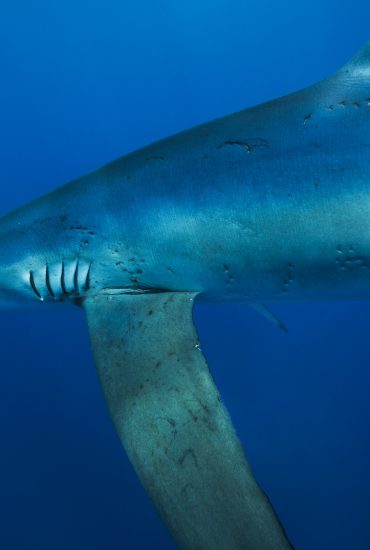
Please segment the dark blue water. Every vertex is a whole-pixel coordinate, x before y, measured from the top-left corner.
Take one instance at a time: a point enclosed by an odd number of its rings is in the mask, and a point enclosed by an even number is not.
[[[334,71],[370,37],[370,4],[364,1],[348,2],[321,0],[284,1],[160,1],[122,2],[16,0],[0,4],[0,211],[4,213],[26,201],[131,150],[189,126],[303,87]],[[366,303],[299,303],[274,307],[289,328],[289,335],[282,333],[246,306],[197,306],[196,318],[204,349],[260,483],[266,489],[297,550],[370,549],[370,337],[370,305]],[[82,311],[46,313],[1,312],[0,445],[0,549],[169,549],[174,547],[136,479],[116,437],[97,384]]]

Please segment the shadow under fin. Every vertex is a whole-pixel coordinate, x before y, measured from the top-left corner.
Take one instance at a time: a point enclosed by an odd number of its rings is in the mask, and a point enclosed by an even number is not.
[[[102,389],[121,441],[141,481],[178,546],[184,550],[287,550],[292,548],[266,496],[257,485],[198,344],[198,340],[192,319],[192,308],[196,293],[160,293],[158,294],[90,297],[84,301],[95,360]]]

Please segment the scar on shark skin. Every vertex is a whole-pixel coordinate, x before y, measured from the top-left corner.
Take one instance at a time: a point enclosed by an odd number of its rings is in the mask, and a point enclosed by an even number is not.
[[[358,100],[354,100],[350,101],[345,99],[339,101],[335,104],[330,104],[325,107],[326,110],[334,112],[338,107],[341,108],[352,107],[356,109],[360,109],[362,105],[366,106],[370,106],[370,99],[366,98],[364,101]],[[310,114],[305,115],[303,119],[303,124],[306,125],[312,119],[313,113],[308,113]]]
[[[191,448],[187,448],[189,449],[186,449],[178,460],[179,464],[182,466],[183,466],[186,459],[191,457],[194,464],[198,469],[198,460],[194,451],[195,450]]]
[[[238,139],[236,140],[227,140],[216,148],[221,149],[226,146],[237,146],[241,147],[249,154],[257,148],[270,148],[270,147],[267,141],[263,139],[245,140]]]

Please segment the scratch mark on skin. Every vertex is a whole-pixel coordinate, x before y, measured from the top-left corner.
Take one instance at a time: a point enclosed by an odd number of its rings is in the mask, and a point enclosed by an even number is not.
[[[184,463],[187,458],[190,457],[193,459],[194,464],[198,469],[198,461],[195,453],[193,449],[191,448],[189,448],[185,450],[179,459],[178,462],[182,467]]]
[[[198,417],[190,408],[186,408],[187,411],[191,417],[194,422],[197,422],[198,421]]]
[[[71,225],[67,225],[63,224],[63,228],[65,231],[69,231],[73,232],[77,231],[82,233],[83,234],[92,235],[92,236],[96,234],[95,230],[96,226],[92,226],[90,227],[85,225],[78,222],[75,223]]]
[[[336,110],[336,107],[342,108],[346,108],[351,107],[354,109],[360,109],[362,104],[363,105],[370,106],[370,98],[366,98],[366,100],[357,100],[351,101],[351,102],[345,99],[341,100],[334,104],[329,104],[324,108],[328,111],[332,111]],[[306,125],[307,123],[311,118],[313,114],[314,113],[307,114],[304,118],[303,124]]]
[[[353,246],[346,246],[338,245],[336,252],[336,257],[335,261],[337,265],[342,271],[346,271],[348,269],[360,268],[365,271],[370,272],[370,267],[367,263],[365,258],[360,255],[355,253]]]
[[[238,139],[239,140],[228,140],[218,146],[217,148],[220,149],[226,146],[233,146],[235,145],[244,148],[249,155],[254,149],[259,148],[270,148],[270,147],[267,141],[263,139],[242,140]]]
[[[163,421],[164,421],[168,423],[170,427],[170,434],[172,438],[172,441],[176,438],[178,431],[176,428],[177,424],[176,422],[173,418],[169,417],[161,417],[161,416],[156,419]],[[140,389],[143,389],[144,385],[140,385]]]
[[[171,426],[172,427],[176,427],[176,421],[174,419],[167,417],[166,420]]]
[[[155,160],[164,161],[165,159],[166,158],[160,155],[155,155],[157,156],[153,156],[146,159],[149,160]]]
[[[89,229],[89,228],[81,224],[75,224],[77,225],[65,226],[64,228],[65,230],[78,231],[88,231]]]

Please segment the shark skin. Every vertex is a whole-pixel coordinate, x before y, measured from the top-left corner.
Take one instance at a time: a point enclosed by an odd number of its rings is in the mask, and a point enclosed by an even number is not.
[[[1,297],[5,302],[38,303],[39,295],[51,304],[66,295],[60,282],[62,267],[74,296],[109,289],[187,291],[198,292],[204,299],[254,302],[303,299],[361,299],[370,297],[369,275],[370,263],[369,230],[370,201],[368,197],[370,129],[370,47],[368,43],[364,49],[332,77],[302,91],[194,128],[123,157],[3,217],[0,225]],[[72,276],[79,261],[80,282],[75,289]]]
[[[191,327],[191,300],[236,301],[257,304],[267,301],[330,299],[365,299],[370,297],[370,42],[339,71],[327,79],[301,91],[194,128],[127,155],[8,214],[0,220],[0,302],[6,307],[82,305],[86,310],[95,359],[103,391],[122,442],[158,510],[180,548],[292,548],[262,493],[253,484],[253,478],[242,456],[226,413],[215,405],[219,402]],[[148,474],[148,456],[140,454],[145,442],[135,436],[137,429],[144,430],[158,407],[178,420],[190,415],[195,427],[203,408],[204,425],[195,438],[193,429],[179,432],[185,443],[167,463],[168,436],[158,423],[147,434],[157,433],[155,475]],[[151,379],[150,360],[162,364],[166,353],[166,372],[172,373],[171,353],[186,370],[186,381],[182,371],[166,392],[182,384],[199,401],[196,414],[184,398],[160,406],[162,378]],[[246,530],[236,508],[225,506],[225,494],[230,502],[242,478],[241,499],[246,505],[242,513],[253,514]],[[135,379],[141,368],[156,391],[146,392],[142,407],[149,417],[136,416],[136,392],[143,389],[143,380]],[[189,536],[189,515],[202,499],[203,510],[215,505],[208,524],[193,517]],[[208,441],[215,449],[228,448],[225,473],[218,470],[217,461],[208,454]],[[146,317],[155,315],[161,333],[171,333],[175,351],[166,348],[165,336],[157,346],[153,323]],[[231,518],[236,521],[232,530],[211,543],[212,526],[219,522],[228,523]],[[188,462],[192,480],[177,488],[177,475]],[[195,484],[198,470],[206,471],[209,464],[210,478],[205,486]],[[192,381],[199,364],[204,371],[202,391]],[[134,373],[128,370],[129,384],[121,372],[128,361],[138,366]],[[237,455],[241,478],[232,478],[232,462]],[[173,438],[180,438],[170,416],[165,417]],[[224,494],[217,496],[217,480],[225,479]],[[166,486],[169,463],[174,469],[173,481]],[[129,396],[125,384],[134,388]],[[195,495],[189,499],[189,486]],[[177,509],[174,518],[168,510]],[[121,354],[123,343],[128,351]]]

